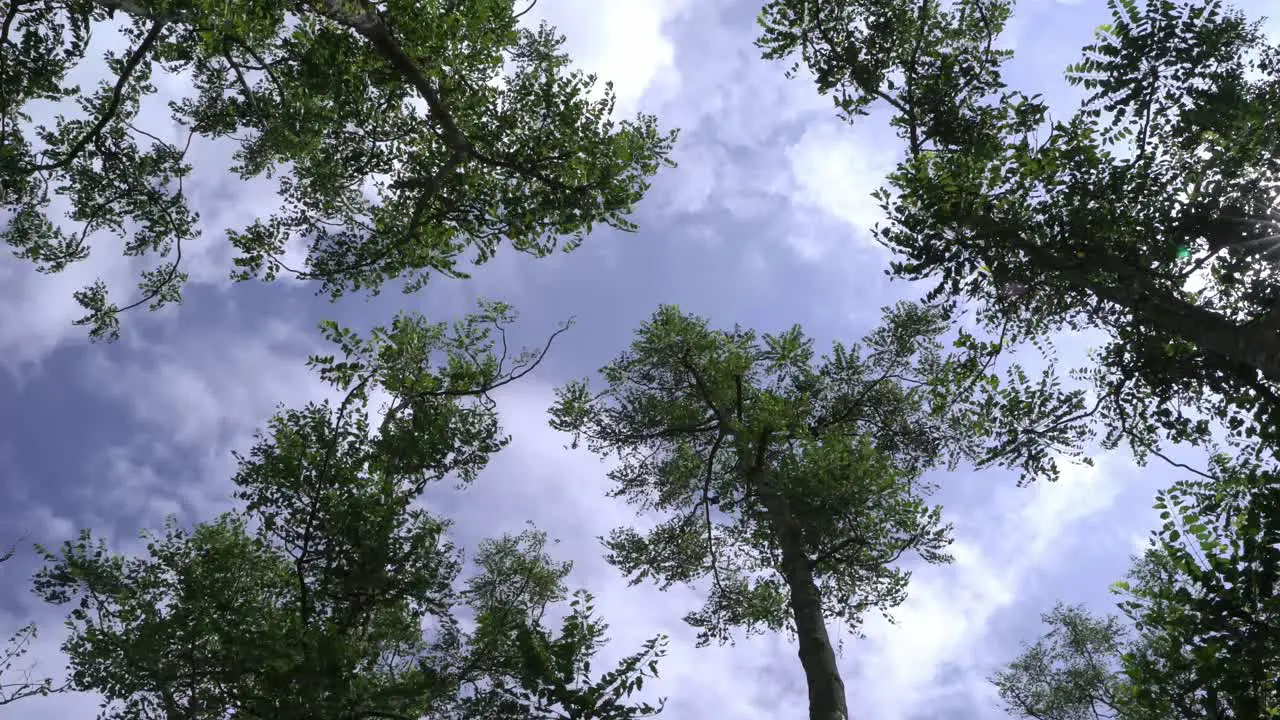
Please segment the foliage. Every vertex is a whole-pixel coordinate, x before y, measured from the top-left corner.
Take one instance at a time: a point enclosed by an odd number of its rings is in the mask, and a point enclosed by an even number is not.
[[[1279,282],[1270,258],[1276,238],[1280,131],[1280,48],[1268,45],[1257,25],[1217,0],[1108,0],[1111,17],[1066,76],[1087,95],[1067,119],[1051,119],[1046,99],[1009,88],[1000,71],[1013,52],[999,47],[999,35],[1012,12],[1012,0],[771,0],[761,14],[761,46],[769,58],[794,57],[814,74],[816,85],[850,121],[886,105],[908,153],[876,196],[887,216],[875,236],[900,257],[890,271],[899,278],[936,280],[930,299],[948,303],[975,302],[983,322],[1011,330],[1011,340],[1084,327],[1105,329],[1111,338],[1087,376],[1097,387],[1110,448],[1127,438],[1141,460],[1164,439],[1205,443],[1220,420],[1241,452],[1273,452],[1280,422]]]
[[[481,544],[475,557],[478,573],[459,585],[462,555],[447,539],[448,522],[424,510],[419,499],[427,484],[450,477],[467,483],[505,442],[486,392],[532,369],[542,355],[525,353],[511,364],[493,340],[514,314],[502,304],[489,304],[453,327],[406,315],[364,337],[330,323],[326,331],[341,348],[341,357],[313,357],[313,366],[346,396],[335,407],[326,402],[278,412],[240,463],[234,481],[242,508],[187,529],[172,519],[161,533],[144,533],[146,552],[136,556],[116,555],[87,529],[56,552],[41,548],[46,561],[34,587],[47,602],[70,605],[66,650],[73,688],[102,694],[106,718],[560,718],[616,720],[654,715],[659,707],[624,702],[653,673],[664,642],[658,637],[596,681],[587,673],[606,631],[585,596],[575,601],[558,633],[544,626],[545,609],[566,599],[567,564],[556,564],[545,554],[545,536],[535,530]],[[380,422],[371,422],[367,404],[374,389],[391,397]],[[469,630],[459,611],[474,617]]]
[[[279,209],[227,234],[236,252],[234,278],[271,280],[284,271],[315,282],[332,298],[359,289],[377,293],[385,281],[403,279],[406,292],[420,288],[431,274],[466,277],[464,262],[484,263],[503,241],[535,257],[577,246],[595,224],[633,230],[627,217],[668,155],[676,134],[661,132],[651,115],[615,122],[613,86],[595,89],[596,77],[572,70],[560,37],[551,27],[523,28],[513,0],[320,0],[303,4],[266,0],[11,0],[0,13],[0,206],[9,216],[3,241],[43,272],[58,272],[86,259],[102,233],[121,237],[125,256],[152,258],[156,265],[141,272],[138,299],[126,303],[100,280],[76,293],[93,338],[115,338],[121,309],[177,303],[187,276],[181,264],[184,248],[199,239],[202,227],[183,184],[195,168],[185,159],[193,139],[224,141],[239,179],[278,179]],[[192,94],[167,104],[176,130],[139,127],[146,100],[157,92],[156,70],[192,86]],[[120,31],[130,46],[94,62],[87,55],[93,33]],[[58,115],[50,125],[32,124],[39,103],[73,100],[80,115]],[[71,72],[98,65],[110,73],[91,93],[70,82]],[[285,265],[289,248],[305,249],[305,267]],[[64,223],[50,216],[54,197],[68,206]]]
[[[1144,718],[1125,702],[1128,687],[1118,670],[1119,658],[1125,647],[1127,629],[1117,616],[1098,617],[1091,614],[1082,606],[1070,606],[1060,603],[1053,610],[1041,616],[1042,622],[1052,628],[1005,669],[991,678],[1011,715],[1042,720],[1095,720],[1100,717]]]
[[[735,628],[751,633],[789,629],[797,633],[810,689],[810,714],[826,719],[844,711],[845,700],[824,621],[835,617],[855,631],[868,610],[886,611],[904,600],[909,573],[895,564],[906,553],[918,553],[926,562],[946,562],[950,534],[920,475],[931,468],[963,459],[1022,464],[1029,474],[1051,475],[1056,469],[1043,445],[1074,440],[1071,423],[1052,424],[1068,416],[1080,397],[1056,395],[1051,378],[1002,389],[986,369],[997,348],[961,334],[959,354],[945,355],[939,337],[949,328],[944,314],[904,302],[885,313],[885,324],[856,346],[835,345],[830,355],[816,359],[812,342],[796,327],[776,335],[710,329],[704,320],[664,306],[639,330],[630,349],[600,371],[608,387],[594,395],[584,380],[559,388],[552,426],[585,440],[593,452],[617,456],[613,495],[627,500],[655,522],[643,529],[619,528],[606,540],[610,561],[638,582],[651,578],[663,587],[710,579],[706,603],[685,619],[700,630],[700,642],[729,641]],[[992,453],[984,443],[995,436],[1002,450]]]
[[[1269,718],[1280,714],[1280,651],[1273,632],[1280,615],[1280,486],[1271,472],[1218,455],[1212,479],[1180,482],[1158,496],[1156,506],[1164,522],[1147,553],[1135,563],[1126,581],[1116,583],[1112,590],[1123,598],[1118,606],[1130,622],[1126,629],[1116,617],[1098,618],[1079,608],[1059,608],[1044,618],[1054,629],[993,680],[1014,714],[1045,720],[1073,720],[1104,712],[1123,719]]]
[[[44,696],[66,690],[66,685],[55,686],[51,678],[33,678],[31,672],[34,668],[30,666],[20,669],[15,667],[29,651],[31,643],[37,638],[38,630],[34,623],[29,623],[14,631],[0,653],[0,706],[4,706],[29,697]],[[0,565],[10,561],[16,553],[16,545],[0,552]]]

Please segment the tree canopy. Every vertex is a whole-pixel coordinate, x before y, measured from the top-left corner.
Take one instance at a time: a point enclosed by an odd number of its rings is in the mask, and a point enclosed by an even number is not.
[[[27,623],[13,631],[0,651],[0,707],[31,697],[44,696],[64,690],[65,686],[55,684],[51,678],[33,676],[34,664],[27,664],[23,659],[30,651],[32,643],[38,635],[38,629],[35,623]],[[0,567],[13,559],[17,551],[17,546],[15,545],[0,551]]]
[[[1280,619],[1280,486],[1274,472],[1217,456],[1211,478],[1180,482],[1158,495],[1155,506],[1163,521],[1146,553],[1136,560],[1128,578],[1113,585],[1123,617],[1093,615],[1081,607],[1061,605],[1043,618],[1052,629],[992,680],[1013,714],[1039,720],[1082,720],[1100,715],[1127,720],[1262,719],[1280,715],[1280,648],[1275,641],[1275,628]]]
[[[1268,43],[1257,25],[1219,0],[1107,0],[1112,16],[1066,76],[1086,93],[1076,112],[1054,119],[1045,98],[1008,87],[1001,70],[1013,51],[1000,47],[1000,34],[1012,13],[1012,0],[772,0],[762,10],[760,44],[768,58],[794,58],[806,67],[848,121],[885,107],[908,152],[876,196],[887,216],[875,237],[899,256],[890,270],[898,278],[934,280],[931,299],[947,303],[975,301],[985,323],[1012,329],[1011,338],[1040,336],[1064,328],[1101,328],[1111,335],[1087,375],[1097,388],[1109,448],[1126,437],[1140,456],[1157,450],[1159,438],[1204,443],[1214,431],[1207,419],[1220,420],[1245,452],[1274,452],[1280,420],[1280,324],[1280,283],[1269,259],[1277,236],[1280,184],[1280,48]]]
[[[1116,592],[1120,616],[1061,603],[1043,617],[1049,632],[991,680],[1012,713],[1039,720],[1258,720],[1280,716],[1280,481],[1280,279],[1270,261],[1280,226],[1280,46],[1221,0],[1107,0],[1111,16],[1065,75],[1085,96],[1067,117],[1055,119],[1045,98],[1009,87],[1002,70],[1014,53],[999,44],[1014,0],[765,0],[758,43],[767,59],[794,59],[847,121],[884,109],[907,152],[875,196],[886,216],[873,235],[896,255],[889,274],[933,283],[923,302],[895,304],[865,340],[819,356],[800,326],[768,335],[661,307],[600,376],[560,387],[550,424],[615,463],[611,490],[645,517],[603,539],[608,559],[635,583],[697,585],[704,602],[685,616],[703,645],[761,632],[788,632],[797,640],[812,720],[849,720],[830,621],[858,634],[869,612],[887,616],[908,597],[910,561],[947,564],[953,530],[932,498],[931,470],[1013,468],[1024,482],[1058,478],[1060,461],[1083,461],[1099,427],[1104,450],[1127,443],[1141,462],[1171,442],[1211,449],[1210,467],[1157,496],[1162,525]],[[525,26],[515,0],[223,0],[7,0],[0,12],[0,235],[18,257],[40,272],[62,273],[115,235],[138,278],[136,293],[98,281],[75,293],[91,338],[115,339],[124,310],[178,303],[188,277],[182,255],[208,230],[190,199],[191,147],[221,147],[240,182],[271,182],[276,209],[226,231],[238,282],[294,275],[331,299],[394,285],[416,292],[434,276],[463,277],[506,245],[535,257],[576,247],[600,224],[622,230],[677,139],[649,114],[617,120],[612,86],[574,68],[554,28]],[[516,313],[504,303],[489,303],[454,324],[405,313],[364,335],[327,321],[321,329],[337,350],[309,360],[336,398],[278,411],[237,461],[234,510],[142,534],[143,550],[125,555],[90,530],[42,554],[35,593],[68,611],[66,686],[20,675],[34,626],[20,628],[0,657],[0,705],[69,688],[101,695],[104,719],[631,720],[659,714],[663,705],[636,699],[665,651],[658,635],[603,674],[592,670],[608,629],[537,528],[480,542],[469,558],[422,495],[443,480],[468,485],[507,443],[490,392],[532,372],[550,347],[509,355],[506,330]],[[1093,389],[1062,387],[1048,338],[1062,330],[1102,329],[1108,340],[1077,377]],[[159,74],[185,79],[191,91],[167,104],[168,129],[144,124],[157,109]],[[1037,378],[996,359],[1030,341],[1052,360]],[[115,32],[125,48],[91,58],[92,38]],[[107,76],[86,92],[72,78],[99,65]],[[957,327],[973,311],[987,339]]]
[[[939,338],[949,327],[941,312],[905,302],[885,312],[885,323],[857,346],[837,345],[820,360],[799,326],[774,336],[743,329],[712,330],[705,320],[665,306],[637,331],[632,347],[600,371],[607,386],[595,394],[584,380],[560,388],[551,425],[571,433],[595,452],[618,457],[612,494],[657,517],[657,524],[645,529],[619,528],[606,540],[609,560],[637,582],[650,578],[662,586],[710,580],[705,606],[685,617],[705,642],[730,640],[733,632],[794,631],[809,690],[809,714],[815,720],[847,718],[846,697],[825,622],[832,617],[856,632],[867,611],[887,611],[904,601],[909,575],[896,561],[911,553],[932,564],[949,561],[950,528],[927,498],[932,486],[921,477],[926,470],[965,461],[1022,466],[1032,478],[1057,472],[1049,450],[1058,444],[1069,452],[1080,428],[1068,420],[1080,396],[1059,393],[1051,375],[1033,384],[1016,367],[1004,389],[986,367],[997,348],[962,334],[956,354],[946,354]]]
[[[0,18],[0,212],[9,217],[0,236],[20,256],[50,274],[85,260],[106,234],[122,239],[124,256],[145,259],[136,294],[98,282],[75,293],[93,338],[115,338],[120,310],[144,305],[154,309],[181,299],[183,248],[199,240],[204,227],[183,186],[193,169],[186,157],[193,140],[221,140],[232,162],[226,169],[242,179],[276,178],[280,208],[226,234],[236,253],[233,278],[270,280],[285,272],[313,281],[331,298],[356,289],[377,292],[386,281],[401,280],[406,291],[417,289],[432,275],[465,276],[467,263],[484,263],[502,243],[535,256],[575,247],[596,224],[632,230],[628,215],[668,156],[676,133],[661,131],[652,115],[617,121],[612,85],[597,90],[595,76],[573,69],[554,28],[523,28],[515,0],[329,0],[301,3],[259,0],[232,3],[191,0],[11,0]],[[140,113],[157,91],[157,72],[189,79],[192,93],[167,104],[176,128],[140,127]],[[91,37],[116,29],[130,46],[96,60],[88,55]],[[86,92],[68,78],[82,67],[101,67],[109,76]],[[43,102],[78,107],[43,124],[32,121]],[[290,247],[305,253],[304,266],[285,264]]]
[[[548,627],[543,614],[570,599],[564,581],[570,568],[546,555],[546,535],[532,530],[481,543],[473,559],[477,571],[460,584],[463,555],[447,540],[448,521],[425,510],[419,498],[428,484],[449,478],[468,483],[505,442],[487,392],[537,363],[540,352],[509,358],[497,352],[493,329],[512,317],[508,308],[491,303],[452,327],[408,315],[364,338],[346,329],[329,326],[342,357],[313,357],[313,366],[345,396],[338,404],[316,403],[276,414],[249,453],[241,456],[234,481],[240,508],[188,529],[173,519],[161,533],[144,533],[145,553],[129,556],[114,553],[88,530],[56,551],[40,548],[47,563],[36,576],[35,591],[48,602],[70,606],[66,643],[72,689],[100,693],[108,718],[347,718],[471,718],[627,720],[654,715],[661,706],[627,700],[655,671],[665,640],[657,636],[610,671],[593,678],[590,660],[603,644],[605,629],[585,592],[574,595],[558,632]],[[366,405],[374,389],[391,397],[380,421],[373,423]]]
[[[907,153],[876,195],[886,216],[874,235],[898,256],[888,272],[899,278],[934,282],[927,299],[951,311],[973,308],[981,322],[1011,343],[1067,329],[1101,328],[1109,340],[1079,377],[1093,383],[1107,450],[1127,441],[1139,460],[1160,452],[1163,441],[1189,442],[1216,452],[1222,439],[1229,446],[1196,481],[1177,484],[1157,500],[1165,522],[1155,548],[1136,564],[1129,583],[1118,586],[1132,631],[1126,640],[1124,623],[1063,604],[1045,617],[1054,629],[996,680],[1014,712],[1035,718],[1258,718],[1276,713],[1274,640],[1258,640],[1274,617],[1276,534],[1271,520],[1280,424],[1280,281],[1271,262],[1279,224],[1280,52],[1255,23],[1219,0],[1108,0],[1111,17],[1065,74],[1085,95],[1073,113],[1055,119],[1045,98],[1009,87],[1001,71],[1014,52],[999,45],[1014,6],[1010,0],[832,0],[772,0],[762,10],[760,45],[768,59],[794,58],[793,75],[803,65],[848,122],[885,108]]]

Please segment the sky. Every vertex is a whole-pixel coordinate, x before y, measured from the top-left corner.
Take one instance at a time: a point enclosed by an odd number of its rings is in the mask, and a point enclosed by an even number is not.
[[[784,636],[758,636],[727,647],[698,648],[679,618],[700,605],[697,589],[632,587],[604,561],[596,538],[634,519],[633,510],[606,496],[608,466],[547,427],[546,414],[556,384],[592,374],[627,345],[636,327],[664,302],[707,317],[716,325],[780,330],[798,323],[822,345],[856,341],[877,323],[880,308],[917,291],[883,275],[890,257],[868,236],[880,213],[870,196],[900,152],[883,116],[844,125],[807,80],[786,80],[781,65],[762,61],[753,45],[758,0],[542,0],[534,11],[560,28],[578,65],[616,83],[622,112],[656,112],[665,127],[680,127],[679,168],[662,172],[637,212],[638,233],[597,232],[577,251],[541,260],[502,252],[468,281],[438,281],[414,296],[390,292],[372,300],[352,296],[334,306],[297,283],[232,285],[226,278],[230,254],[218,232],[270,211],[270,193],[225,173],[228,149],[213,142],[192,148],[197,172],[187,186],[206,228],[200,247],[190,249],[192,279],[183,306],[123,317],[124,337],[116,344],[88,344],[70,293],[94,277],[127,280],[129,268],[107,240],[89,262],[58,276],[39,275],[6,254],[0,257],[0,483],[0,545],[18,539],[56,544],[88,526],[126,550],[142,527],[158,528],[168,514],[201,521],[229,508],[232,449],[247,449],[251,435],[280,403],[296,407],[327,392],[302,363],[323,346],[315,324],[328,317],[360,329],[386,322],[400,308],[441,320],[456,319],[482,297],[510,301],[522,312],[516,334],[533,345],[571,315],[576,321],[537,371],[498,395],[500,414],[513,440],[469,490],[436,489],[427,501],[455,521],[454,538],[464,547],[533,522],[559,541],[555,552],[575,563],[570,583],[591,589],[614,640],[604,655],[619,658],[659,631],[672,637],[659,681],[645,688],[668,698],[667,720],[712,717],[785,720],[806,717],[805,688],[794,645]],[[955,564],[917,568],[895,623],[869,620],[863,638],[844,637],[840,657],[853,718],[980,720],[1004,716],[986,678],[1040,633],[1039,615],[1059,599],[1109,609],[1108,589],[1153,526],[1152,494],[1179,477],[1164,467],[1137,468],[1124,452],[1096,454],[1094,467],[1069,467],[1057,484],[1020,488],[1008,472],[934,473],[946,517],[955,524]],[[1061,73],[1108,15],[1102,0],[1023,0],[1004,40],[1018,52],[1007,78],[1013,86],[1044,94],[1065,114],[1075,103]],[[27,592],[34,561],[29,550],[0,568],[0,633],[34,619],[43,630],[31,657],[45,675],[60,673],[61,614]],[[14,705],[14,711],[34,720],[93,717],[98,701],[89,695],[63,695]],[[1083,360],[1089,336],[1059,338],[1066,360]],[[161,93],[182,93],[183,78],[162,78]],[[1263,2],[1241,6],[1257,18]]]

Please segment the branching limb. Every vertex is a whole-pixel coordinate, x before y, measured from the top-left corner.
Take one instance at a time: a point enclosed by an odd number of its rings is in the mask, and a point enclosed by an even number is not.
[[[32,173],[65,169],[80,155],[89,144],[94,141],[114,118],[122,102],[125,87],[138,67],[155,46],[167,24],[167,20],[159,19],[154,21],[144,38],[129,56],[106,104],[94,125],[74,143],[63,157],[51,163],[23,167],[24,172]]]
[[[537,368],[545,358],[556,338],[569,329],[572,323],[565,323],[550,335],[544,346],[532,359],[509,370],[499,365],[493,376],[477,387],[457,388],[443,388],[432,391],[402,396],[397,399],[386,412],[380,427],[380,432],[385,432],[402,411],[414,403],[432,397],[458,397],[475,396],[488,399],[489,393],[522,378]]]
[[[728,428],[729,424],[722,411],[715,402],[710,390],[694,365],[691,358],[687,354],[680,359],[681,365],[690,375],[694,387],[703,401],[716,418],[722,428]]]
[[[820,565],[833,561],[852,562],[842,556],[847,550],[858,545],[866,545],[868,540],[860,535],[851,533],[848,537],[820,553],[810,560],[810,569],[817,569]],[[907,551],[915,547],[923,538],[927,528],[921,527],[900,543],[896,548],[880,556],[874,556],[867,561],[857,564],[867,567],[880,567],[889,565],[895,562]]]
[[[711,507],[713,502],[711,496],[711,487],[716,459],[726,435],[721,431],[716,437],[711,447],[707,457],[705,476],[702,491],[702,498],[700,502],[704,509],[707,541],[707,549],[715,586],[717,591],[723,594],[723,588],[721,582],[717,550],[714,538],[714,526],[711,515]]]

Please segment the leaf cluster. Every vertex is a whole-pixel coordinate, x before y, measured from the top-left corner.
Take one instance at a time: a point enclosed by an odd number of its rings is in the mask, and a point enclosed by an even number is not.
[[[387,3],[341,0],[297,4],[269,0],[229,3],[219,0],[16,0],[6,4],[0,28],[0,209],[8,218],[0,235],[16,254],[44,272],[58,272],[86,259],[105,233],[122,239],[124,255],[154,262],[141,272],[137,299],[126,303],[100,280],[75,293],[93,338],[115,338],[121,310],[146,305],[154,309],[181,299],[183,249],[198,241],[204,227],[184,183],[194,170],[187,157],[193,141],[220,140],[239,180],[276,180],[279,209],[226,232],[236,254],[232,278],[273,280],[281,272],[312,280],[332,299],[357,289],[376,293],[387,281],[400,280],[407,292],[421,287],[431,275],[466,277],[466,264],[486,262],[502,243],[536,256],[577,246],[595,225],[634,230],[627,216],[668,157],[676,133],[661,131],[651,115],[616,121],[612,85],[596,89],[596,77],[573,69],[554,28],[522,28],[514,0],[399,0]],[[156,71],[189,82],[193,92],[167,104],[178,133],[140,126],[147,102],[157,92]],[[117,25],[130,47],[95,61],[88,57],[90,36]],[[79,112],[39,125],[31,116],[37,102],[74,99]],[[69,84],[70,72],[95,62],[110,73],[92,92]],[[291,268],[285,255],[303,248],[306,265]]]
[[[620,720],[654,715],[661,707],[627,700],[654,673],[665,642],[658,637],[599,679],[590,676],[590,660],[601,647],[606,628],[585,599],[571,605],[559,632],[543,624],[545,609],[567,599],[568,564],[554,562],[545,551],[546,536],[534,530],[481,543],[474,559],[476,573],[462,582],[463,554],[447,538],[448,521],[426,510],[420,498],[427,485],[450,476],[469,481],[504,443],[487,391],[522,372],[495,351],[492,329],[513,315],[504,305],[490,304],[452,327],[406,315],[364,337],[329,324],[327,330],[343,354],[313,359],[322,376],[347,395],[336,407],[320,403],[278,412],[240,461],[234,481],[241,508],[187,529],[172,519],[161,533],[144,533],[145,553],[120,555],[87,530],[55,551],[39,547],[46,563],[36,576],[35,591],[48,602],[69,607],[67,652],[72,689],[99,693],[109,718],[458,718],[592,718]],[[391,397],[380,423],[370,422],[369,396],[376,390]],[[529,369],[542,354],[519,354]]]
[[[1135,561],[1126,580],[1113,584],[1123,618],[1096,616],[1079,607],[1060,606],[1043,618],[1050,631],[992,680],[1012,713],[1042,720],[1072,720],[1103,715],[1131,720],[1274,717],[1280,713],[1280,660],[1274,630],[1280,608],[1280,527],[1275,476],[1253,464],[1216,456],[1213,475],[1209,480],[1180,481],[1158,495],[1155,506],[1163,521],[1146,553]]]
[[[886,216],[875,237],[900,256],[890,270],[896,277],[934,281],[930,299],[946,303],[973,302],[982,324],[1009,331],[1010,342],[1068,329],[1102,328],[1111,336],[1084,377],[1095,385],[1109,448],[1127,439],[1141,460],[1163,440],[1206,443],[1212,428],[1203,419],[1224,423],[1242,452],[1272,452],[1280,419],[1275,384],[1280,379],[1275,328],[1280,290],[1270,258],[1276,236],[1277,166],[1280,138],[1274,119],[1280,109],[1280,49],[1267,42],[1258,25],[1218,0],[1108,0],[1111,17],[1065,76],[1086,93],[1075,113],[1055,120],[1044,97],[1008,87],[1000,71],[1013,53],[998,44],[1014,4],[1008,0],[776,0],[762,10],[760,44],[769,58],[796,57],[849,119],[885,106],[909,151],[876,195]]]
[[[821,359],[798,326],[774,336],[743,329],[713,330],[705,320],[666,305],[638,330],[631,348],[600,371],[607,387],[593,394],[585,380],[560,387],[551,423],[595,452],[616,457],[612,493],[646,515],[645,528],[619,528],[605,541],[610,560],[637,582],[652,579],[662,585],[711,581],[706,605],[685,619],[702,631],[702,641],[727,641],[736,627],[750,633],[791,627],[790,583],[797,582],[787,553],[799,558],[815,578],[826,616],[841,618],[854,630],[867,610],[892,608],[904,600],[908,573],[896,564],[905,553],[918,553],[926,562],[946,562],[950,528],[926,498],[932,487],[921,479],[926,470],[959,462],[1023,462],[1035,473],[1036,458],[1049,457],[1048,444],[1027,433],[1021,446],[1002,436],[1050,424],[1062,406],[1043,401],[1055,396],[1052,387],[1022,381],[1022,386],[1001,388],[989,368],[999,348],[962,334],[958,353],[946,354],[939,338],[950,327],[944,312],[906,303],[885,311],[885,322],[862,342],[848,347],[838,343]]]

